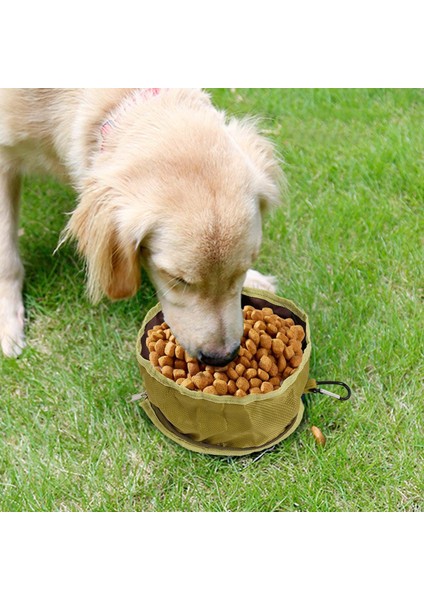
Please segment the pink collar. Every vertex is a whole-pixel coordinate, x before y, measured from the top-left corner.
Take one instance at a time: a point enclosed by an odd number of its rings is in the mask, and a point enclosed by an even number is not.
[[[108,118],[102,124],[100,128],[101,140],[100,151],[104,151],[105,141],[107,136],[112,129],[116,127],[116,124],[121,116],[140,101],[147,101],[159,95],[163,88],[137,88],[132,91],[110,114]]]

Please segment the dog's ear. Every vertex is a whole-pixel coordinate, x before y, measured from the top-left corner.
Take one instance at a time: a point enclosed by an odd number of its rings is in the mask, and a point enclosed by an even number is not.
[[[254,172],[260,205],[261,213],[279,205],[282,196],[286,190],[286,180],[281,165],[282,161],[278,156],[275,146],[268,138],[261,134],[257,119],[245,118],[240,120],[233,118],[228,121],[228,127],[229,131],[241,150],[252,165]]]
[[[139,248],[136,239],[132,237],[130,231],[126,231],[122,221],[122,215],[125,208],[125,203],[119,201],[112,189],[102,188],[91,181],[80,196],[78,205],[72,214],[62,237],[61,243],[69,239],[76,240],[79,253],[85,258],[87,266],[87,285],[90,298],[95,302],[99,301],[103,295],[115,300],[131,297],[137,292],[141,282],[141,269]]]
[[[111,253],[110,264],[110,271],[105,281],[104,293],[112,300],[117,300],[127,298],[133,296],[139,288],[141,283],[141,272],[140,255],[139,250],[135,243],[125,243],[120,237],[119,232],[115,230],[111,235],[108,245],[107,252]]]

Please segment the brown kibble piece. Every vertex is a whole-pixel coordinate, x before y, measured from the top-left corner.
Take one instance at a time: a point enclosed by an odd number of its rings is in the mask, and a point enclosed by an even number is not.
[[[273,336],[277,334],[278,330],[276,326],[277,325],[271,324],[273,323],[268,323],[266,327],[266,331]]]
[[[215,388],[218,395],[226,395],[228,391],[227,383],[224,381],[220,379],[215,379],[213,383],[213,385]]]
[[[265,356],[262,356],[259,362],[259,369],[262,369],[268,373],[269,373],[270,369],[271,369],[272,363],[271,359],[267,356],[263,355]]]
[[[195,386],[191,378],[187,378],[182,381],[181,386],[186,388],[190,390],[194,390],[195,388]]]
[[[287,360],[289,361],[294,355],[294,350],[292,346],[286,346],[284,350],[284,355],[286,359]]]
[[[238,363],[240,364],[236,365],[235,370],[239,377],[243,375],[246,369],[246,368],[242,363]]]
[[[253,368],[249,368],[245,371],[244,376],[246,379],[250,380],[255,377],[256,377],[257,373],[257,370]]]
[[[289,328],[286,332],[286,334],[289,339],[289,340],[296,339],[295,335],[297,335],[290,329]]]
[[[270,377],[274,377],[278,375],[278,367],[277,363],[273,363],[269,371],[269,373]]]
[[[186,350],[185,352],[184,359],[187,363],[194,362],[198,362],[196,358],[188,354]]]
[[[165,355],[169,356],[170,357],[174,357],[175,355],[175,350],[176,346],[174,342],[169,341],[166,345],[165,350]]]
[[[277,316],[276,317],[274,322],[273,322],[279,331],[280,331],[283,329],[285,329],[284,321],[281,317]]]
[[[250,339],[254,342],[256,346],[259,344],[260,339],[260,335],[258,331],[254,329],[250,329],[248,335],[249,339]]]
[[[173,360],[172,358],[165,355],[162,356],[158,358],[158,363],[160,367],[162,367],[169,366],[173,368]]]
[[[289,339],[285,334],[285,333],[280,331],[280,332],[277,333],[276,338],[277,339],[281,340],[284,344],[287,344],[289,340]]]
[[[162,331],[158,332],[154,332],[149,336],[151,340],[155,342],[159,340],[160,339],[164,340],[164,335]]]
[[[301,342],[298,340],[294,338],[292,338],[289,342],[289,344],[293,349],[295,353],[295,354],[299,354],[301,352],[302,348]]]
[[[272,351],[274,355],[278,357],[283,353],[285,346],[282,340],[277,338],[272,340]]]
[[[185,351],[183,347],[179,345],[176,345],[175,352],[175,357],[180,360],[183,360],[185,356]]]
[[[242,364],[246,369],[249,368],[250,368],[251,361],[251,357],[250,359],[246,356],[240,356],[239,361],[240,359],[240,364]]]
[[[326,443],[326,439],[324,435],[321,430],[317,427],[312,425],[311,430],[317,444],[323,447],[324,447]]]
[[[236,382],[236,384],[237,388],[241,389],[246,392],[247,392],[250,386],[249,382],[246,378],[242,377],[239,377]]]
[[[269,334],[263,333],[260,336],[260,344],[261,348],[266,348],[264,349],[270,350],[272,346],[272,339]]]
[[[166,343],[164,340],[160,339],[155,343],[155,350],[158,354],[159,356],[163,356],[165,351]]]
[[[260,387],[251,387],[249,391],[249,394],[258,394],[262,393]]]
[[[282,375],[283,379],[284,379],[288,377],[293,373],[294,369],[289,366],[287,366],[283,372]]]
[[[195,385],[198,389],[202,390],[206,387],[212,384],[213,380],[213,376],[209,373],[200,371],[199,373],[192,377],[192,380]]]
[[[302,359],[302,355],[294,355],[290,360],[290,362],[289,363],[292,368],[296,368],[301,365]]]
[[[278,372],[283,372],[285,369],[287,365],[287,362],[285,357],[283,354],[279,357],[277,365],[278,369]]]
[[[253,355],[256,353],[257,349],[257,347],[253,340],[249,338],[249,339],[246,340],[245,345],[247,350]]]
[[[246,396],[246,392],[242,389],[237,389],[237,390],[234,395],[234,396],[238,397],[242,397]]]
[[[188,372],[192,377],[198,373],[199,373],[200,369],[198,362],[196,361],[197,362],[193,362],[187,363],[187,366]]]
[[[208,385],[210,386],[206,386],[203,390],[204,393],[212,394],[213,395],[217,395],[218,393],[216,389],[213,385]]]
[[[251,319],[254,321],[263,321],[264,317],[264,315],[262,311],[256,309],[251,312]]]
[[[228,382],[227,386],[228,394],[230,395],[234,395],[238,389],[234,380],[230,379]]]
[[[185,379],[186,377],[186,371],[182,369],[175,369],[174,367],[173,373],[173,377],[175,381],[178,379]]]
[[[267,381],[269,378],[269,374],[264,370],[260,368],[258,370],[258,377],[263,381]]]
[[[173,369],[171,366],[167,366],[167,365],[163,367],[161,371],[164,376],[169,379],[173,379]]]
[[[181,369],[186,370],[187,368],[187,363],[183,360],[178,359],[174,359],[174,368],[177,369]]]
[[[261,385],[260,389],[262,393],[268,393],[272,391],[273,391],[274,387],[272,383],[267,381],[264,381]]]
[[[302,342],[305,336],[305,332],[302,326],[300,325],[295,325],[290,328],[295,332],[295,338],[301,342]]]
[[[225,372],[215,372],[214,375],[214,379],[219,380],[221,380],[225,382],[228,382],[228,377]]]
[[[262,356],[267,355],[269,351],[265,348],[261,348],[257,351],[256,356],[256,357],[258,361],[260,360]]]
[[[159,363],[158,362],[159,356],[157,352],[153,351],[154,352],[150,352],[149,357],[150,362],[155,366],[158,366]]]

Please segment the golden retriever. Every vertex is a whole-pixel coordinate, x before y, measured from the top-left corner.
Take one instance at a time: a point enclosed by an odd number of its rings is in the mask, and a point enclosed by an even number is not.
[[[249,269],[260,250],[262,213],[279,200],[281,171],[271,142],[260,134],[253,120],[230,118],[212,106],[209,95],[202,90],[144,88],[140,89],[5,89],[0,91],[0,342],[4,355],[17,357],[24,347],[24,310],[22,298],[23,268],[18,252],[17,229],[21,174],[28,172],[44,171],[73,186],[78,194],[78,201],[60,241],[73,239],[86,262],[88,290],[92,300],[97,301],[104,295],[114,300],[133,296],[141,284],[141,266],[145,268],[157,292],[166,320],[181,344],[204,363],[218,366],[226,364],[237,354],[242,333],[241,291],[243,285],[273,289],[273,280]]]

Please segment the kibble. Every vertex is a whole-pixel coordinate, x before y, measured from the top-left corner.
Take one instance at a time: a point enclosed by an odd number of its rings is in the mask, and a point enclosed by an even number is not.
[[[316,426],[312,426],[311,429],[313,435],[317,444],[323,447],[324,447],[326,443],[326,439],[324,435],[320,429]]]
[[[227,395],[228,391],[228,387],[226,382],[221,379],[215,379],[213,385],[218,395]]]
[[[265,394],[277,390],[285,379],[291,375],[301,365],[303,354],[302,343],[305,337],[305,330],[291,318],[285,319],[274,313],[270,306],[259,310],[250,305],[243,308],[244,330],[238,357],[223,369],[215,370],[214,367],[203,365],[180,345],[166,323],[155,326],[147,332],[146,347],[149,351],[149,359],[152,365],[166,377],[189,390],[222,396],[228,395],[242,398],[249,394]]]

